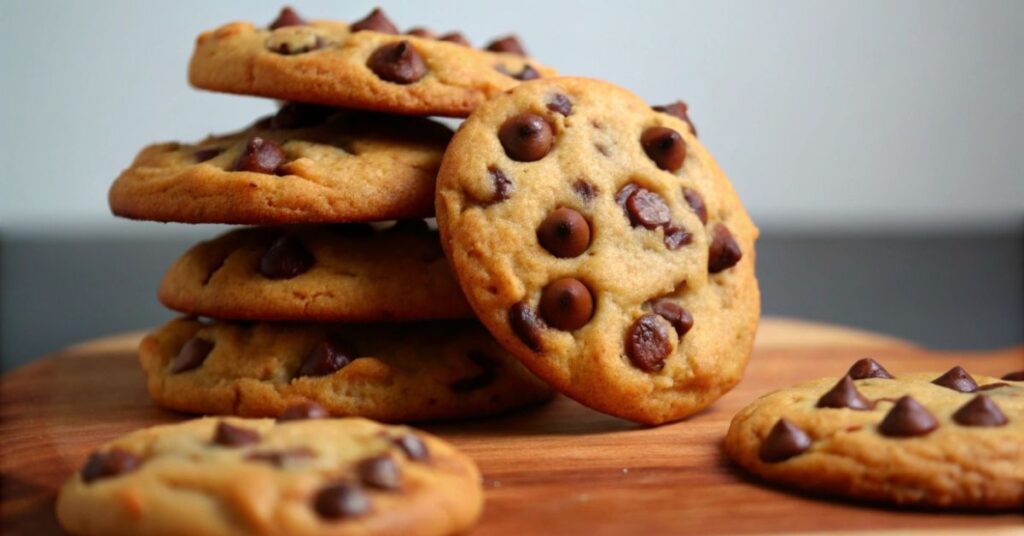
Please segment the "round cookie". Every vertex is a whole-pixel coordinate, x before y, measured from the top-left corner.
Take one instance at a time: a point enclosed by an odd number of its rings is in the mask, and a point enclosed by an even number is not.
[[[438,174],[437,217],[443,245],[459,281],[477,315],[502,345],[554,388],[597,410],[652,425],[685,417],[712,403],[741,379],[750,352],[759,314],[759,293],[754,273],[754,242],[757,232],[723,172],[680,118],[653,110],[630,92],[605,82],[570,77],[530,81],[480,106],[454,136]]]
[[[510,356],[474,321],[453,321],[406,324],[307,324],[212,321],[177,318],[143,339],[139,355],[152,399],[162,407],[192,413],[234,415],[250,417],[278,417],[290,406],[302,402],[316,402],[334,416],[359,416],[387,422],[435,421],[493,415],[537,404],[550,399],[553,391]]]
[[[479,472],[472,460],[442,440],[411,428],[381,425],[361,418],[275,421],[270,419],[207,418],[138,430],[99,447],[63,487],[57,501],[57,514],[62,526],[72,534],[87,536],[196,534],[211,535],[374,535],[378,534],[445,535],[460,532],[473,525],[481,513],[483,501]]]
[[[1024,508],[1024,386],[1024,382],[971,375],[958,366],[945,373],[916,373],[893,376],[871,359],[859,360],[843,378],[824,378],[770,393],[747,406],[733,418],[724,446],[733,461],[767,480],[817,493],[907,505],[981,509]]]
[[[526,57],[517,41],[506,39],[493,43],[485,50],[472,49],[459,34],[452,34],[435,40],[422,28],[401,36],[393,23],[378,9],[362,20],[352,24],[322,20],[306,21],[288,9],[267,27],[259,27],[247,22],[234,22],[199,35],[189,69],[189,79],[192,85],[202,89],[403,114],[464,117],[482,102],[516,85],[522,80],[554,75],[554,71]]]
[[[456,282],[441,248],[437,232],[421,220],[405,220],[381,231],[367,225],[340,225],[264,227],[239,229],[194,246],[172,265],[164,277],[158,294],[164,305],[187,314],[229,319],[277,321],[350,322],[395,321],[472,318],[472,312]]]
[[[147,146],[113,184],[108,195],[113,213],[128,218],[169,222],[255,224],[316,223],[385,220],[432,216],[436,172],[452,131],[433,121],[289,103],[282,107],[275,116],[258,121],[243,131],[222,136],[212,136],[196,144],[164,143]]]

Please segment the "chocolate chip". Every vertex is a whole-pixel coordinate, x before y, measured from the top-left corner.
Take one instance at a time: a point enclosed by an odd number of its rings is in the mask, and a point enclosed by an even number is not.
[[[693,235],[683,228],[672,224],[664,226],[664,237],[663,241],[666,247],[670,250],[675,250],[685,245],[692,243]]]
[[[282,8],[282,9],[277,17],[269,26],[269,30],[275,30],[279,28],[290,26],[301,26],[309,24],[294,10],[289,6]]]
[[[541,336],[547,325],[525,301],[521,301],[514,304],[510,309],[508,315],[510,326],[519,339],[529,348],[535,352],[541,352],[542,348]]]
[[[615,195],[615,202],[619,205],[627,219],[630,218],[626,205],[628,200],[640,187],[634,183],[626,183]]]
[[[585,202],[588,202],[594,199],[598,193],[598,188],[593,184],[582,178],[576,181],[573,185],[573,189],[578,196]]]
[[[284,234],[274,241],[260,259],[259,271],[265,277],[276,280],[294,278],[308,271],[315,264],[315,259],[296,236],[291,234]]]
[[[564,116],[569,116],[572,112],[572,103],[566,95],[556,92],[546,106],[551,111],[562,114]]]
[[[395,445],[411,460],[416,461],[426,461],[430,458],[428,447],[419,437],[412,433],[407,433],[392,440]]]
[[[669,207],[660,195],[643,188],[638,188],[633,194],[628,197],[625,204],[628,216],[633,226],[641,225],[648,229],[654,229],[669,223],[671,214]]]
[[[693,319],[689,312],[684,308],[666,298],[661,298],[651,302],[651,311],[668,321],[674,328],[678,336],[681,338],[693,327]]]
[[[586,219],[577,211],[566,207],[562,207],[550,212],[537,229],[538,240],[542,247],[558,258],[570,258],[579,256],[589,247],[591,238],[590,226]]]
[[[541,159],[549,153],[554,142],[554,136],[551,127],[543,117],[531,113],[522,113],[506,120],[499,129],[498,136],[506,154],[513,160],[524,162],[533,162]]]
[[[233,170],[267,174],[274,174],[286,159],[285,153],[279,144],[272,140],[254,136],[248,140],[245,147],[234,163]]]
[[[329,337],[316,345],[306,357],[296,373],[296,377],[309,376],[322,376],[334,373],[349,364],[355,357],[355,351],[347,342],[335,337]]]
[[[436,39],[436,34],[432,31],[426,28],[420,27],[416,27],[408,30],[405,34],[408,35],[428,39]]]
[[[325,45],[325,41],[318,35],[307,30],[306,32],[296,32],[288,34],[273,34],[266,40],[266,47],[273,52],[283,55],[297,55],[320,49]]]
[[[423,78],[427,72],[426,63],[412,45],[407,41],[402,41],[397,43],[385,44],[372,53],[367,63],[368,67],[379,77],[383,80],[399,84],[410,84]]]
[[[223,148],[216,147],[214,148],[207,148],[196,150],[194,154],[194,157],[197,163],[200,162],[204,162],[216,157],[223,153]]]
[[[717,225],[712,232],[712,241],[709,248],[708,269],[710,273],[718,273],[734,266],[742,259],[742,251],[729,230],[725,225]]]
[[[664,366],[664,361],[668,356],[672,349],[671,339],[669,330],[671,326],[668,321],[656,314],[647,314],[637,319],[628,330],[626,341],[626,349],[627,355],[634,366],[648,372],[656,372],[662,370]]]
[[[271,119],[269,123],[270,128],[277,129],[291,129],[304,128],[321,124],[325,122],[329,117],[337,111],[335,108],[325,106],[294,102],[288,102],[281,107],[278,111]]]
[[[809,435],[803,430],[785,418],[780,418],[763,441],[759,449],[759,458],[766,463],[778,463],[803,453],[811,447],[812,441]]]
[[[82,480],[86,483],[90,483],[96,480],[111,477],[115,477],[133,471],[142,465],[142,459],[130,452],[115,447],[106,452],[96,452],[90,455],[80,473]]]
[[[697,136],[697,131],[688,115],[688,107],[686,103],[680,100],[677,102],[665,105],[655,106],[652,107],[654,110],[674,116],[686,122],[694,136]]]
[[[893,376],[881,365],[873,359],[869,358],[862,358],[853,364],[846,374],[854,380],[873,378],[893,379]]]
[[[218,445],[229,447],[239,447],[257,443],[261,440],[258,432],[253,430],[234,426],[225,422],[220,421],[217,426],[214,433],[213,442]]]
[[[844,376],[836,385],[822,396],[818,401],[816,407],[821,408],[848,408],[856,410],[866,410],[871,409],[872,405],[870,401],[859,392],[850,376]]]
[[[306,447],[299,447],[283,450],[270,450],[250,452],[246,455],[246,459],[263,463],[267,463],[276,467],[283,467],[288,464],[304,461],[315,457],[315,452]]]
[[[194,337],[186,342],[171,362],[169,370],[171,374],[175,374],[195,369],[202,365],[214,347],[214,343],[198,337]]]
[[[506,200],[514,190],[514,185],[510,179],[499,169],[492,166],[488,168],[488,175],[494,187],[494,193],[488,204],[494,204]]]
[[[977,384],[973,378],[961,366],[955,366],[945,373],[931,382],[936,385],[942,386],[963,393],[970,393],[977,390]]]
[[[382,455],[361,460],[357,466],[357,472],[361,481],[365,484],[378,489],[391,490],[399,489],[402,484],[402,476],[400,468],[393,458],[387,455]]]
[[[580,328],[588,323],[594,313],[594,302],[592,294],[585,284],[574,278],[561,278],[550,283],[543,289],[539,305],[539,311],[541,316],[548,325],[564,331],[572,331]]]
[[[1002,380],[1013,381],[1024,381],[1024,370],[1018,371],[1008,373],[1001,377]]]
[[[329,418],[329,413],[324,407],[317,403],[312,401],[304,401],[297,404],[291,405],[284,410],[278,418],[278,421],[290,421],[314,419]]]
[[[370,502],[368,496],[359,488],[353,485],[341,483],[322,488],[315,496],[313,505],[315,510],[322,518],[331,519],[339,519],[358,516],[367,513],[370,509]]]
[[[1003,426],[1008,423],[1008,419],[998,406],[988,397],[984,395],[978,395],[958,409],[953,415],[953,420],[959,424],[966,426],[992,427]]]
[[[641,137],[641,144],[648,157],[652,159],[659,168],[668,171],[676,171],[682,166],[686,155],[686,144],[680,134],[674,130],[664,127],[651,127],[644,131]]]
[[[470,42],[464,35],[459,32],[450,32],[438,38],[438,40],[443,41],[454,43],[463,46],[470,47],[472,46]]]
[[[938,423],[933,415],[910,396],[904,396],[899,399],[886,415],[878,427],[879,432],[884,435],[892,437],[910,437],[926,435],[938,427]]]
[[[683,194],[686,201],[691,208],[698,217],[702,223],[706,225],[708,220],[708,216],[706,206],[702,197],[699,193],[694,190],[683,187]]]
[[[480,372],[471,376],[457,380],[451,384],[451,388],[454,392],[461,393],[475,391],[490,385],[494,382],[497,377],[497,370],[498,366],[496,362],[484,354],[475,351],[468,354],[467,358],[479,368]]]
[[[513,54],[521,56],[527,56],[526,51],[518,39],[515,35],[509,35],[490,42],[485,48],[487,51]]]
[[[525,81],[540,78],[540,74],[530,64],[525,64],[519,73],[514,73],[503,65],[496,66],[495,69],[501,73],[518,80]]]
[[[350,31],[354,33],[365,30],[389,34],[398,34],[399,32],[396,26],[390,20],[380,8],[375,8],[364,18],[354,23],[350,27]]]

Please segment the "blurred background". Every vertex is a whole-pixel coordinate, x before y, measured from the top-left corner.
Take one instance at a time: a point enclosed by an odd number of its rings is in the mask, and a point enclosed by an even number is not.
[[[574,2],[553,0],[504,2],[388,1],[383,7],[400,28],[423,25],[442,31],[459,29],[478,45],[509,32],[517,32],[533,56],[565,73],[607,79],[631,89],[653,104],[685,99],[702,140],[726,170],[763,233],[757,256],[765,313],[837,323],[892,334],[942,349],[989,348],[1024,343],[1024,68],[1024,1],[686,1]],[[174,316],[156,302],[155,291],[165,268],[191,244],[224,231],[223,227],[127,222],[112,218],[106,206],[107,187],[143,145],[160,140],[197,140],[209,133],[236,130],[275,108],[271,101],[194,91],[186,83],[186,68],[196,34],[232,20],[272,21],[281,6],[279,2],[137,1],[5,0],[0,25],[0,229],[0,365],[4,370],[83,339],[154,326]],[[357,20],[379,2],[307,0],[293,3],[304,17]]]

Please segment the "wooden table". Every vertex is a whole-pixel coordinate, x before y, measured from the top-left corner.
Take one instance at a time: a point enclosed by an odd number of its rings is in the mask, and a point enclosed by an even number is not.
[[[780,533],[882,529],[920,529],[923,535],[943,529],[976,533],[1024,530],[1024,513],[976,514],[900,510],[795,494],[766,485],[742,473],[723,456],[720,444],[733,414],[751,400],[772,389],[821,376],[841,374],[858,357],[873,356],[894,373],[927,370],[942,371],[961,363],[972,372],[997,376],[1024,367],[1024,346],[986,353],[936,353],[893,338],[841,328],[780,319],[763,321],[747,376],[739,386],[708,409],[683,422],[655,428],[645,428],[586,409],[563,397],[546,406],[503,418],[423,427],[455,443],[477,461],[485,477],[487,510],[474,535],[573,534],[661,534]],[[79,467],[89,452],[103,442],[140,427],[183,419],[182,415],[160,410],[149,402],[135,354],[139,333],[82,343],[0,377],[0,534],[62,534],[53,514],[54,496],[65,478]]]

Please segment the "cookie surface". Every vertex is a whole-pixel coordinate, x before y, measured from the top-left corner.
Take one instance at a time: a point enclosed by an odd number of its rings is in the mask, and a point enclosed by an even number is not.
[[[189,69],[189,79],[192,85],[202,89],[402,114],[464,117],[486,99],[517,85],[521,80],[555,74],[552,70],[514,52],[494,52],[476,49],[454,42],[413,35],[400,35],[392,23],[378,11],[352,26],[344,22],[292,20],[281,26],[280,19],[265,28],[246,22],[231,23],[199,35]]]
[[[733,419],[725,443],[726,452],[740,465],[767,480],[817,493],[909,505],[987,509],[1021,508],[1024,502],[1024,382],[970,375],[958,366],[946,373],[913,373],[893,377],[868,360],[861,360],[842,378],[825,378],[769,393],[742,410]]]
[[[150,535],[189,534],[220,535],[363,535],[386,534],[441,535],[463,531],[478,519],[483,503],[479,472],[471,460],[440,439],[406,427],[386,426],[362,419],[328,419],[275,422],[269,419],[208,418],[139,430],[100,446],[63,488],[57,502],[57,516],[67,531],[79,535]]]
[[[284,106],[275,116],[259,121],[243,131],[222,136],[212,136],[196,144],[162,143],[146,147],[112,185],[108,198],[113,213],[128,218],[169,222],[255,224],[316,223],[383,220],[432,216],[436,172],[451,133],[449,128],[430,120],[352,112],[293,103]]]
[[[754,272],[754,241],[758,233],[725,176],[682,119],[653,109],[628,91],[604,82],[574,78],[530,81],[482,105],[460,128],[450,144],[438,176],[437,216],[443,245],[470,304],[497,340],[534,372],[558,390],[600,411],[648,424],[677,420],[710,404],[740,380],[749,355],[759,315],[759,294]]]
[[[194,246],[173,264],[164,277],[159,294],[164,305],[187,314],[225,319],[280,321],[353,322],[395,321],[472,318],[472,312],[456,282],[441,248],[437,232],[421,220],[406,220],[390,228],[375,230],[367,225],[339,225],[264,227],[239,229]]]
[[[409,324],[312,324],[205,322],[185,318],[173,320],[142,340],[139,356],[147,378],[149,393],[158,405],[183,412],[276,418],[288,407],[301,402],[316,402],[335,416],[359,416],[387,422],[433,421],[499,414],[551,399],[552,391],[505,352],[476,321],[444,321]]]

